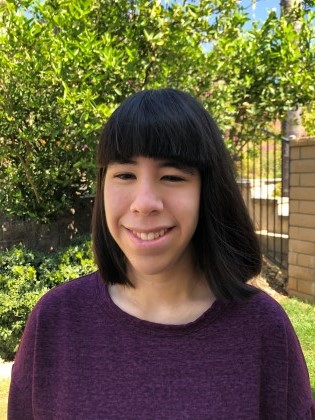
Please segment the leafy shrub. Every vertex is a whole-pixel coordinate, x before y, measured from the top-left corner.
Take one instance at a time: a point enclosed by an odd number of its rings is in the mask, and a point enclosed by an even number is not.
[[[41,296],[53,287],[66,281],[95,270],[95,266],[91,249],[91,242],[88,238],[84,237],[69,247],[54,254],[47,256],[41,253],[32,251],[22,246],[16,247],[10,250],[6,251],[0,255],[0,358],[7,360],[13,359],[29,313]]]
[[[95,266],[91,248],[91,241],[87,240],[82,240],[66,249],[59,252],[55,255],[43,258],[42,263],[37,270],[40,277],[45,279],[45,284],[50,288],[67,281],[95,270]]]
[[[248,12],[241,3],[233,0],[195,1],[102,0],[98,1],[32,0],[23,1],[1,0],[0,8],[0,208],[5,209],[7,215],[21,216],[40,221],[54,220],[63,212],[74,206],[76,197],[93,193],[95,173],[95,149],[99,129],[119,103],[132,93],[143,89],[170,86],[191,92],[203,102],[217,120],[232,154],[241,157],[246,143],[261,140],[259,129],[284,116],[288,109],[311,103],[304,117],[307,131],[314,132],[314,34],[313,15],[310,9],[315,0],[305,0],[302,6],[278,17],[275,11],[271,11],[264,22],[256,22],[248,28]],[[297,32],[294,16],[298,16],[299,28]]]

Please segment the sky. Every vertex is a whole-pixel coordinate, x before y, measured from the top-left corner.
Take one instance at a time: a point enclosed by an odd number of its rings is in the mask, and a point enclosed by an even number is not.
[[[273,9],[279,14],[280,6],[280,0],[241,0],[240,2],[244,8],[245,8],[248,13],[250,18],[254,20],[259,20],[263,21],[267,18],[268,14],[268,9],[269,11]]]
[[[256,20],[265,21],[268,15],[268,10],[275,10],[280,15],[280,0],[238,0],[239,2],[245,9],[248,13],[250,20]],[[170,4],[175,2],[182,3],[183,0],[161,0],[161,4]],[[190,1],[188,0],[187,3],[194,3],[193,0]]]

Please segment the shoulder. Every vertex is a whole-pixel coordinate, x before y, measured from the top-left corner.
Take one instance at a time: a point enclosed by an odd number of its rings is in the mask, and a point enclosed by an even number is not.
[[[65,349],[67,341],[76,331],[83,331],[82,336],[84,337],[85,330],[83,326],[95,319],[95,309],[99,306],[96,305],[99,285],[100,284],[97,272],[64,283],[48,291],[37,303],[29,315],[15,359],[14,368],[12,372],[12,377],[15,383],[22,389],[26,389],[31,387],[32,376],[31,373],[36,359],[35,355],[41,359],[37,360],[49,360],[49,354],[58,354],[58,345]]]
[[[264,342],[268,342],[271,344],[277,342],[282,345],[287,346],[291,339],[295,340],[294,336],[295,334],[291,323],[285,311],[279,303],[266,293],[262,291],[257,291],[256,293],[246,300],[241,302],[235,302],[228,305],[229,310],[227,312],[230,319],[239,328],[247,333],[260,338]]]
[[[246,328],[253,330],[253,337],[260,341],[260,345],[261,357],[264,362],[265,370],[270,373],[270,366],[273,374],[277,371],[277,379],[286,377],[287,374],[294,371],[292,377],[299,378],[303,378],[304,384],[304,389],[308,377],[304,358],[299,340],[288,316],[280,304],[264,292],[259,291],[246,302],[240,304],[240,311],[246,312]],[[281,374],[280,369],[284,369]]]
[[[249,298],[248,303],[259,310],[267,310],[267,313],[278,313],[283,311],[283,310],[279,302],[272,297],[266,292],[262,290],[259,290]]]
[[[288,316],[280,304],[264,292],[259,291],[245,302],[240,304],[238,310],[246,313],[247,325],[247,329],[251,327],[255,332],[254,336],[259,341],[260,355],[261,381],[263,388],[268,391],[265,395],[262,391],[261,398],[265,398],[268,401],[273,401],[272,406],[282,407],[283,413],[287,410],[287,418],[293,419],[302,418],[312,418],[312,414],[314,409],[314,402],[312,397],[308,373],[303,353],[297,336]],[[282,402],[287,400],[287,407],[281,406]],[[282,398],[279,397],[282,392]]]
[[[249,322],[251,320],[262,327],[264,325],[268,326],[271,324],[282,324],[288,320],[286,313],[280,304],[265,292],[259,290],[250,297],[243,301],[239,302],[234,302],[226,306],[230,308],[230,314],[233,316],[243,318],[241,319],[247,318]]]
[[[263,290],[257,290],[253,295],[246,300],[245,299],[244,304],[249,306],[253,310],[259,312],[268,310],[267,311],[267,313],[272,313],[276,314],[280,312],[282,312],[282,308],[280,304],[273,298]]]
[[[98,271],[90,274],[68,281],[52,289],[42,296],[35,306],[31,314],[31,317],[36,318],[45,314],[57,313],[61,313],[68,308],[75,308],[76,310],[80,307],[90,306],[89,303],[93,303],[95,300],[98,292],[99,282]]]
[[[23,335],[20,347],[30,348],[34,346],[36,342],[43,342],[47,341],[48,337],[57,334],[65,337],[72,334],[75,328],[93,321],[98,316],[100,307],[99,290],[100,284],[98,271],[67,282],[60,285],[52,289],[43,296],[37,303],[29,315]]]

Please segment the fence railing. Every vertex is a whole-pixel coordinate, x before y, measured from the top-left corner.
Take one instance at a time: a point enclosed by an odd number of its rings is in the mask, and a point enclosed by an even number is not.
[[[289,200],[287,191],[284,191],[283,174],[283,170],[287,171],[288,167],[287,163],[283,164],[283,160],[284,150],[287,146],[287,140],[278,135],[265,130],[261,130],[259,139],[255,139],[244,146],[238,161],[236,165],[237,167],[239,182],[243,197],[246,203],[255,226],[256,232],[259,237],[263,254],[269,259],[277,265],[283,268],[287,268],[288,248],[288,234]],[[284,174],[286,179],[288,174]]]

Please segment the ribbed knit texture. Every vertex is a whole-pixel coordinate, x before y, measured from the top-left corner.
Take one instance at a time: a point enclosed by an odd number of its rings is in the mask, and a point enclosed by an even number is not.
[[[314,401],[311,396],[308,374],[298,340],[286,315],[278,303],[262,292],[243,303],[222,303],[218,301],[197,320],[185,325],[163,325],[140,320],[124,312],[113,303],[104,284],[96,272],[60,286],[47,293],[38,303],[29,318],[13,369],[9,403],[9,420],[39,419],[43,420],[92,419],[164,420],[191,419],[197,420],[210,419],[220,420],[255,419],[285,420],[290,419],[315,419]]]

